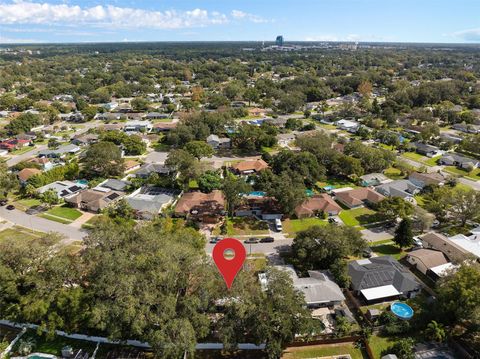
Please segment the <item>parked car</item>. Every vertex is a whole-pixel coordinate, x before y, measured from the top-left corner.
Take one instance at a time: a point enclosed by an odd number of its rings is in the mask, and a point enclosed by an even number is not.
[[[362,256],[366,258],[371,258],[373,254],[373,250],[369,247],[366,247],[362,252]]]
[[[336,224],[340,224],[340,220],[338,218],[334,217],[330,217],[329,219],[328,217],[328,222],[331,223]]]
[[[276,220],[275,218],[275,229],[277,232],[281,232],[283,229],[282,225],[281,220],[277,218]]]
[[[5,208],[8,210],[14,210],[15,208],[15,206],[13,205],[9,205]]]
[[[251,237],[247,239],[244,242],[244,243],[249,244],[254,244],[259,243],[260,240],[258,238],[254,237]]]
[[[260,243],[270,243],[274,242],[274,238],[272,237],[264,237],[260,239]]]
[[[210,241],[209,242],[213,244],[214,244],[220,241],[222,238],[218,237],[211,237]]]
[[[0,200],[0,206],[5,206],[8,202],[8,200],[4,199],[2,200]]]

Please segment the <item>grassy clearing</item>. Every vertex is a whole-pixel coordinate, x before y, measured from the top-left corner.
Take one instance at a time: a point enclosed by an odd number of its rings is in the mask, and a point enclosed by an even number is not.
[[[362,227],[369,224],[377,222],[382,221],[382,217],[375,211],[365,207],[359,208],[346,210],[342,210],[339,215],[339,216],[346,225],[351,226],[358,227]]]
[[[264,255],[263,257],[259,257],[251,258],[247,259],[246,264],[249,268],[255,272],[257,272],[265,270],[267,265],[267,260]]]
[[[288,219],[282,222],[283,227],[285,232],[286,232],[291,236],[295,235],[296,233],[307,229],[313,226],[324,226],[328,224],[329,221],[313,217],[315,218],[295,219]]]
[[[437,156],[430,158],[424,163],[427,164],[429,166],[436,166],[438,161],[442,156]]]
[[[387,168],[384,172],[384,175],[393,180],[403,179],[405,177],[399,169],[393,167],[389,167],[391,168]]]
[[[238,217],[233,219],[229,218],[226,219],[227,223],[227,235],[230,236],[258,235],[264,235],[269,234],[268,225],[267,223],[257,220],[253,218],[245,217]],[[216,228],[213,233],[216,235],[220,235],[220,228]]]
[[[35,241],[41,241],[44,245],[50,246],[56,244],[58,240],[52,240],[52,237],[45,238],[45,234],[41,232],[37,232],[23,227],[17,226],[12,227],[0,232],[0,243],[4,242],[19,241],[19,240],[24,241],[27,243],[31,243]]]
[[[344,344],[334,344],[314,346],[293,348],[287,348],[283,354],[282,359],[293,359],[308,358],[323,357],[338,356],[348,354],[354,359],[363,359],[368,358],[367,354],[360,349],[356,348],[353,343],[346,343]]]
[[[73,221],[77,219],[82,216],[82,212],[81,212],[76,209],[65,206],[60,206],[62,207],[55,207],[49,210],[46,214],[63,218],[67,220]]]
[[[60,250],[60,252],[65,253],[72,255],[77,254],[83,247],[83,242],[81,241],[76,241],[62,247]]]
[[[332,186],[336,188],[342,188],[349,187],[356,188],[358,187],[355,183],[350,181],[346,179],[336,178],[330,178],[325,181],[321,181],[316,183],[316,187],[317,186],[321,188],[327,186]]]
[[[28,146],[21,148],[17,150],[10,152],[11,155],[19,155],[24,154],[31,151],[35,149],[35,146]]]
[[[378,335],[373,335],[369,337],[369,342],[370,348],[371,348],[375,358],[381,358],[382,356],[382,352],[383,352],[389,348],[398,340],[397,338],[389,337],[385,337]]]
[[[418,162],[426,164],[426,162],[430,159],[427,157],[414,152],[406,152],[402,154],[402,157]]]
[[[378,255],[379,256],[391,256],[396,259],[398,260],[403,257],[407,253],[394,244],[395,243],[391,241],[382,244],[378,244],[379,242],[376,243],[370,247],[374,253]]]
[[[25,211],[29,208],[35,206],[41,205],[41,201],[37,199],[33,198],[33,199],[26,198],[28,199],[21,199],[14,202],[15,207],[20,210]]]
[[[448,172],[457,175],[476,181],[480,180],[480,168],[477,168],[470,172],[468,172],[453,166],[448,166],[444,169]]]
[[[73,222],[69,220],[68,220],[55,216],[50,215],[46,213],[42,213],[44,214],[39,215],[39,217],[53,221],[59,223],[68,225],[69,224]]]

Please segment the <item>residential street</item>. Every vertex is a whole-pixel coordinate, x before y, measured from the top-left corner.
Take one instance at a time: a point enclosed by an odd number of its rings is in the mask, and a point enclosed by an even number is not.
[[[292,239],[285,239],[281,240],[277,240],[272,243],[267,243],[245,244],[244,242],[244,246],[247,252],[247,256],[254,253],[273,254],[277,254],[275,253],[283,251],[288,250],[293,241]],[[210,255],[215,245],[207,242],[206,248],[206,252]],[[240,240],[243,242],[244,239]]]
[[[470,187],[476,191],[480,191],[480,182],[478,181],[468,180],[470,179],[464,178],[459,178],[458,181],[459,182],[466,185]]]
[[[28,215],[25,213],[16,209],[11,211],[6,209],[6,207],[0,207],[0,219],[5,219],[17,225],[40,232],[57,232],[67,237],[66,240],[62,243],[67,244],[70,242],[82,240],[87,234],[87,232],[81,229],[42,218],[32,215]]]
[[[39,145],[33,150],[20,155],[17,155],[7,160],[7,165],[10,167],[15,165],[23,161],[37,156],[38,152],[42,151],[48,148],[49,147],[45,144],[46,145]]]

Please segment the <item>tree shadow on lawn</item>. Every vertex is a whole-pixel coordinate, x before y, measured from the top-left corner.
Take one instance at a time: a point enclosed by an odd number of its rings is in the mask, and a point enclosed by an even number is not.
[[[402,252],[402,250],[398,247],[392,244],[380,244],[382,245],[372,246],[370,247],[374,252],[380,255],[382,255],[399,256]]]
[[[379,213],[375,213],[373,214],[363,214],[356,217],[357,221],[361,224],[363,225],[368,224],[385,221],[385,219],[383,215]]]

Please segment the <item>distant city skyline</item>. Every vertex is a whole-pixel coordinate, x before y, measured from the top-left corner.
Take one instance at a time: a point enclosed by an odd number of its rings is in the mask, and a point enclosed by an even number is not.
[[[211,0],[143,1],[121,0],[102,1],[88,0],[45,0],[41,1],[23,0],[0,1],[0,43],[112,42],[131,41],[274,41],[278,35],[283,35],[285,41],[348,41],[373,42],[480,43],[480,0],[387,0],[271,0],[219,1]]]

